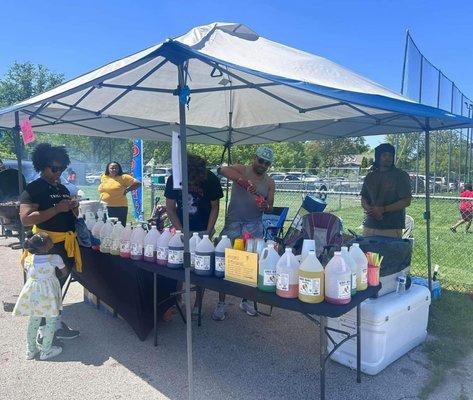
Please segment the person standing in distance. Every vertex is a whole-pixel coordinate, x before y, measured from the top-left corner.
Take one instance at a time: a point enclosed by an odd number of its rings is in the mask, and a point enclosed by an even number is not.
[[[404,171],[394,166],[394,161],[395,149],[390,143],[385,143],[375,147],[375,156],[372,170],[367,175],[364,180],[361,192],[361,203],[365,213],[365,219],[363,225],[363,236],[382,236],[402,238],[402,231],[405,227],[405,210],[411,203],[411,187],[409,175]]]
[[[100,200],[107,204],[107,212],[109,217],[116,217],[125,227],[128,213],[128,204],[126,194],[140,187],[142,183],[123,171],[122,167],[118,162],[114,161],[107,164],[104,174],[101,177],[101,182],[98,188],[98,192],[100,193]]]

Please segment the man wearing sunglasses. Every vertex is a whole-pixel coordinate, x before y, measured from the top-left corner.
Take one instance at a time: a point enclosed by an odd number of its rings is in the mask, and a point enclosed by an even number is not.
[[[254,237],[263,238],[263,229],[262,216],[264,212],[271,212],[273,208],[275,189],[275,182],[266,174],[273,161],[273,150],[261,145],[257,150],[251,166],[233,165],[219,168],[218,173],[233,182],[230,201],[225,221],[225,225],[221,235],[226,235],[233,241],[237,238],[241,238],[245,232],[249,232]],[[225,294],[220,293],[218,303],[212,317],[216,322],[226,319],[226,311]],[[249,315],[253,317],[257,314],[253,304],[243,298],[239,307]]]

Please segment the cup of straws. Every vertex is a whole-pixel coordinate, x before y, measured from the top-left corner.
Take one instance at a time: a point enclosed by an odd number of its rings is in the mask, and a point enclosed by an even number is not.
[[[367,252],[366,256],[368,260],[368,286],[378,286],[380,282],[380,267],[383,259],[384,258],[377,253]]]

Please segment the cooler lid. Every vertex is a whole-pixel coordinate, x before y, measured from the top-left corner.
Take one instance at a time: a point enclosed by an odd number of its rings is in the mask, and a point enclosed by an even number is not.
[[[368,299],[362,303],[361,317],[364,322],[375,324],[381,324],[387,321],[387,318],[391,319],[395,317],[399,314],[411,309],[417,308],[427,301],[430,305],[430,293],[427,287],[414,284],[405,293],[401,294],[394,292],[378,298],[376,299]]]

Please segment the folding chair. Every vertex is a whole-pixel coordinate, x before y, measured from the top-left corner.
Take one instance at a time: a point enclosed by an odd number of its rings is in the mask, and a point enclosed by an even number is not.
[[[289,209],[288,207],[273,207],[273,211],[271,213],[267,213],[263,214],[262,219],[263,226],[264,232],[263,236],[265,240],[275,240],[283,235],[283,231],[284,225]]]
[[[301,217],[296,225],[292,224],[284,239],[285,246],[293,248],[296,254],[300,253],[304,239],[311,239],[315,240],[317,257],[328,256],[332,249],[342,246],[343,242],[343,238],[342,231],[343,231],[342,222],[340,218],[330,213],[316,212],[307,214]]]

